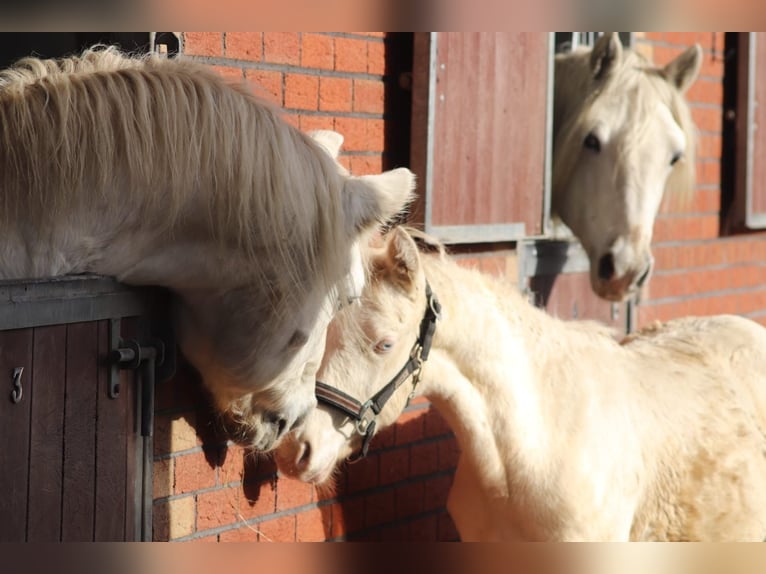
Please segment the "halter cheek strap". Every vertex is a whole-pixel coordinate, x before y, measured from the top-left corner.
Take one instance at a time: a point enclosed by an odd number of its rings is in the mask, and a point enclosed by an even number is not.
[[[376,419],[395,391],[411,376],[413,380],[413,391],[419,381],[422,366],[428,357],[436,327],[436,321],[440,318],[441,305],[426,281],[426,310],[420,324],[419,335],[410,352],[407,362],[388,383],[364,403],[337,389],[320,381],[316,381],[316,395],[318,402],[335,408],[354,420],[357,433],[364,438],[360,453],[353,456],[351,460],[358,460],[366,456],[376,427]]]

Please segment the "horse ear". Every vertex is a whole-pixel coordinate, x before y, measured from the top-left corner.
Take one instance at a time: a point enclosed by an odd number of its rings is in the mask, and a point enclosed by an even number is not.
[[[662,69],[662,73],[666,79],[680,91],[685,92],[688,88],[696,79],[702,63],[702,50],[699,44],[691,46],[669,63]]]
[[[314,130],[307,133],[313,140],[329,153],[329,154],[333,159],[337,159],[345,137],[339,133],[331,130]]]
[[[622,46],[617,32],[611,32],[603,35],[598,39],[591,53],[590,60],[591,69],[594,79],[599,80],[605,79],[614,71],[621,60],[622,56]]]
[[[413,239],[403,228],[397,226],[391,229],[385,237],[386,244],[381,253],[372,260],[373,275],[384,276],[391,281],[399,285],[408,291],[415,287],[415,275],[419,268],[420,264],[417,245]]]
[[[405,168],[398,168],[381,174],[347,178],[343,190],[343,201],[349,235],[356,235],[377,225],[388,221],[405,209],[414,196],[415,176],[411,171]]]

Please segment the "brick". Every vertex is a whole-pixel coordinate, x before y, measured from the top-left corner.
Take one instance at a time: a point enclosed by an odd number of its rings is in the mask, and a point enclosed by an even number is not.
[[[335,120],[335,130],[344,136],[344,151],[348,152],[361,151],[368,151],[367,145],[366,120],[360,118],[338,117]]]
[[[380,174],[383,170],[383,159],[381,155],[370,156],[367,155],[363,156],[350,156],[350,169],[351,173],[358,176],[361,175],[369,175]],[[388,427],[391,429],[391,433],[390,439],[393,445],[394,437],[393,427]],[[376,435],[376,442],[379,442],[378,435]]]
[[[255,70],[247,69],[244,76],[251,81],[251,88],[254,93],[279,105],[283,105],[283,76],[281,72],[268,70]]]
[[[412,476],[416,476],[433,472],[438,469],[438,444],[435,442],[428,442],[430,443],[419,444],[411,446],[411,462],[410,467]]]
[[[153,541],[168,541],[192,534],[195,530],[195,500],[193,496],[189,496],[153,504]]]
[[[691,111],[693,122],[699,131],[706,132],[720,133],[723,125],[723,116],[721,108],[707,107],[691,106]]]
[[[702,185],[716,184],[717,185],[721,183],[721,173],[720,162],[716,161],[700,161],[696,163],[696,180],[697,184]],[[716,212],[719,210],[714,210],[712,211]]]
[[[410,523],[409,540],[413,542],[418,542],[437,541],[437,530],[438,524],[436,516],[427,516],[414,521]]]
[[[308,510],[301,513],[296,516],[296,539],[300,542],[316,542],[326,540],[331,533],[332,511],[329,507],[321,507]]]
[[[691,102],[695,102],[713,104],[721,104],[723,97],[723,83],[719,80],[710,80],[703,78],[698,78],[686,93],[687,100]]]
[[[325,77],[321,77],[319,83],[319,111],[351,111],[352,107],[352,80],[345,78]]]
[[[385,150],[385,122],[381,119],[366,119],[367,143],[367,151],[382,152]]]
[[[247,525],[237,529],[225,531],[219,534],[219,538],[220,542],[254,542],[258,541],[258,531],[256,526]]]
[[[662,40],[667,43],[679,45],[684,47],[692,45],[698,41],[696,32],[666,32],[662,34]]]
[[[346,156],[340,156],[336,161],[348,171],[352,170],[351,169],[351,164],[350,157]],[[373,439],[373,446],[375,442],[375,439]]]
[[[227,80],[233,83],[240,83],[244,81],[244,70],[240,68],[227,66],[211,66],[217,73]]]
[[[445,419],[441,415],[438,411],[432,408],[429,411],[425,418],[425,437],[433,437],[447,434],[451,434],[451,430]]]
[[[227,32],[224,38],[226,57],[239,60],[256,61],[261,61],[263,54],[263,34],[258,32]]]
[[[246,520],[271,514],[276,511],[276,485],[274,481],[264,481],[258,484],[249,484],[244,487],[239,500],[239,513],[242,518]]]
[[[448,475],[444,476],[440,476],[429,479],[425,484],[424,497],[424,509],[427,511],[441,508],[445,508],[447,497],[453,481],[453,475]]]
[[[362,73],[367,72],[367,51],[368,41],[360,39],[340,38],[335,38],[335,69],[339,71],[354,72],[358,72]]]
[[[235,482],[241,482],[244,478],[244,459],[246,455],[244,449],[239,446],[229,446],[222,455],[219,461],[220,466],[218,476],[219,484],[224,485]]]
[[[331,517],[331,538],[336,538],[347,534],[343,506],[338,503],[329,506]]]
[[[395,444],[394,436],[395,434],[395,429],[393,425],[377,431],[374,437],[370,444],[370,452],[373,453],[390,447]],[[356,156],[347,156],[341,159],[343,159],[348,162],[348,170],[354,175],[363,175],[364,173],[357,170]],[[380,173],[381,169],[377,171],[372,173]]]
[[[264,61],[271,63],[300,66],[301,48],[300,34],[296,32],[268,32],[264,34]]]
[[[396,499],[395,503],[396,509],[396,518],[403,518],[419,514],[423,511],[424,505],[425,486],[423,482],[418,481],[401,486],[396,489]]]
[[[155,499],[169,496],[173,494],[174,484],[174,471],[173,458],[153,461],[153,489],[152,494]]]
[[[239,488],[225,488],[223,489],[197,494],[197,531],[203,531],[216,527],[230,524],[234,524],[238,522]]]
[[[282,542],[294,542],[296,539],[296,516],[290,515],[259,523],[256,528],[259,532],[259,541]]]
[[[332,522],[332,537],[334,538],[351,534],[363,528],[365,523],[365,498],[358,497],[353,499],[345,501],[341,504],[335,504],[331,506]]]
[[[450,470],[456,468],[460,455],[460,449],[457,441],[454,437],[438,442],[438,466],[439,470]]]
[[[213,32],[185,32],[183,35],[183,51],[185,55],[210,56],[218,56],[222,55],[222,34]]]
[[[459,541],[460,539],[459,534],[453,520],[447,512],[438,515],[437,523],[438,541]]]
[[[314,489],[313,485],[302,482],[301,481],[285,477],[280,477],[277,483],[277,511],[281,511],[306,505],[312,503]]]
[[[302,131],[306,132],[314,130],[334,130],[334,118],[330,116],[299,115],[299,127]]]
[[[285,78],[284,107],[308,110],[316,110],[318,105],[319,78],[315,76],[287,73]]]
[[[303,33],[301,39],[301,66],[310,68],[331,70],[334,66],[334,39],[330,36],[307,33]]]
[[[410,448],[404,447],[380,453],[379,457],[379,481],[381,485],[391,484],[405,479],[409,476]]]
[[[409,534],[410,529],[409,524],[403,524],[389,525],[374,529],[373,531],[366,534],[361,540],[373,542],[404,542],[408,541],[410,537]]]
[[[378,114],[382,115],[384,111],[385,95],[385,87],[382,81],[375,80],[353,79],[353,111],[360,112]]]
[[[720,219],[718,214],[705,216],[675,217],[658,217],[654,225],[654,238],[655,242],[711,239],[718,237],[719,233]]]
[[[367,46],[367,71],[369,74],[380,75],[385,75],[385,44],[382,42],[369,42]]]
[[[367,455],[369,456],[347,467],[347,492],[352,493],[357,492],[377,486],[378,482],[379,455]]]
[[[392,489],[374,493],[365,496],[365,526],[368,527],[390,522],[396,517],[395,493]]]
[[[181,494],[215,486],[216,482],[216,471],[206,459],[204,453],[200,452],[184,455],[175,458],[175,490],[176,494]]]
[[[701,135],[698,141],[697,154],[698,158],[717,159],[721,157],[722,147],[722,137],[719,135]]]
[[[296,128],[299,128],[299,116],[297,112],[293,111],[288,111],[281,117],[289,124]]]
[[[196,416],[194,412],[188,412],[181,415],[175,414],[171,415],[165,414],[155,416],[155,455],[166,454],[179,452],[195,448],[201,444],[197,436],[195,428],[196,420]]]

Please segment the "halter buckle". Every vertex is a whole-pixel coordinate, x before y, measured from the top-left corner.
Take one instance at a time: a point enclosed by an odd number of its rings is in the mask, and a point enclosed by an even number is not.
[[[363,436],[367,435],[371,425],[374,421],[376,416],[372,408],[372,401],[368,400],[361,408],[358,419],[355,424],[357,433]]]

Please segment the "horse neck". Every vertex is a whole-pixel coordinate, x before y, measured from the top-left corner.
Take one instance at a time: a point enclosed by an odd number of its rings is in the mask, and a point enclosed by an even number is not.
[[[535,349],[543,345],[542,334],[556,328],[546,324],[555,320],[527,303],[516,290],[486,275],[462,268],[449,261],[440,261],[434,257],[424,257],[426,276],[442,306],[442,318],[437,324],[432,356],[424,366],[420,392],[431,400],[453,429],[464,453],[490,482],[496,482],[505,474],[506,463],[525,459],[533,465],[547,442],[546,424],[539,385],[541,378],[529,357],[536,357]]]

